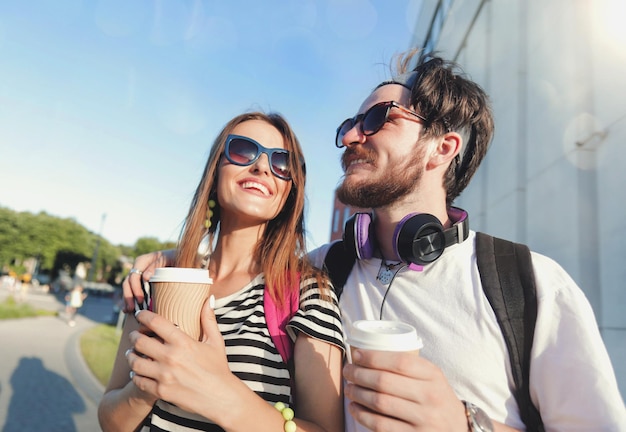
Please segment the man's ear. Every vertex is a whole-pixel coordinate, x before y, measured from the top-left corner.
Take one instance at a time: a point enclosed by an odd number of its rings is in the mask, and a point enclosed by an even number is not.
[[[428,168],[432,169],[444,165],[447,167],[450,163],[461,151],[462,145],[463,145],[462,138],[457,132],[448,132],[439,138],[436,146],[433,150],[429,159]]]

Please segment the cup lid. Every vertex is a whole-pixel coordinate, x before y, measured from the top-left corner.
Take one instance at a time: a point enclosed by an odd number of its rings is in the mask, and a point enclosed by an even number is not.
[[[347,338],[348,344],[355,347],[374,350],[389,351],[411,351],[421,349],[423,344],[414,327],[406,323],[398,321],[374,320],[360,320],[353,323]]]
[[[163,267],[161,268],[157,268],[149,281],[152,282],[180,282],[195,283],[210,284],[213,282],[209,275],[209,271],[206,269],[173,267]]]

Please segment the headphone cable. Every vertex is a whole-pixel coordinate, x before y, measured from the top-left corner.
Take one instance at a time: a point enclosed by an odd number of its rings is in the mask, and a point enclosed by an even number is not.
[[[379,316],[379,320],[382,320],[383,308],[384,305],[391,288],[396,277],[399,272],[403,269],[408,267],[408,264],[405,263],[397,269],[394,273],[385,293],[381,303]]]

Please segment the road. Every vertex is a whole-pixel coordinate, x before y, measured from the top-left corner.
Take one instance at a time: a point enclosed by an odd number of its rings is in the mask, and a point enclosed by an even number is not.
[[[103,387],[90,372],[81,356],[78,344],[80,336],[87,329],[100,323],[112,321],[113,302],[111,298],[91,295],[87,298],[76,319],[76,326],[70,328],[65,317],[63,297],[38,291],[30,291],[23,300],[38,308],[59,311],[57,316],[4,320],[0,320],[0,427],[2,432],[24,432],[57,431],[61,432],[86,431],[100,431],[97,419],[97,405],[103,393]],[[0,303],[11,293],[7,289],[0,289]]]

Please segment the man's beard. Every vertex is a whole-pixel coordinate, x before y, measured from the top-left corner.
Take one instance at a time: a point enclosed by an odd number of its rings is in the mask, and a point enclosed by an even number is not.
[[[423,152],[420,151],[417,155],[409,160],[405,160],[405,163],[397,165],[391,170],[394,172],[378,173],[377,177],[373,179],[367,179],[359,181],[351,181],[349,177],[344,177],[343,181],[336,190],[338,199],[344,204],[365,209],[384,207],[393,203],[412,192],[423,175],[423,169],[420,163]],[[376,159],[371,162],[376,164]]]

